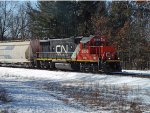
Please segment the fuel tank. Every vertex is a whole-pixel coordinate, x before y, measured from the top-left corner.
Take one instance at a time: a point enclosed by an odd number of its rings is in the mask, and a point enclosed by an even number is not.
[[[73,69],[70,63],[55,63],[55,67],[58,69],[65,70],[73,70]]]

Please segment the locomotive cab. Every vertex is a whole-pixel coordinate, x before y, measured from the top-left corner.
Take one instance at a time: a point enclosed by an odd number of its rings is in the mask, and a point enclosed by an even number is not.
[[[78,55],[77,59],[83,62],[83,61],[87,63],[83,64],[82,62],[82,66],[83,65],[91,65],[87,67],[91,67],[95,66],[95,69],[96,67],[98,71],[102,71],[107,73],[108,72],[121,71],[120,62],[117,56],[117,54],[115,48],[113,46],[109,46],[108,43],[108,41],[106,37],[104,36],[92,36],[88,37],[83,37],[81,41],[80,42],[80,51]],[[87,66],[83,67],[85,68]]]

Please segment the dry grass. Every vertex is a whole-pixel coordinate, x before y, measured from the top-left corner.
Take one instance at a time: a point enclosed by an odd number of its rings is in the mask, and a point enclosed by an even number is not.
[[[6,90],[7,89],[4,89],[1,85],[0,88],[0,106],[2,104],[6,104],[12,101],[12,97],[10,96]],[[0,113],[17,113],[15,111],[7,109],[2,109],[4,110],[0,110]]]
[[[0,102],[3,103],[7,103],[12,101],[12,98],[3,87],[0,86]]]
[[[136,95],[137,92],[137,94],[142,90],[138,87],[135,89],[134,89],[130,87],[126,84],[120,87],[113,85],[109,85],[103,84],[105,85],[101,85],[98,83],[77,83],[77,85],[76,86],[70,84],[72,84],[74,83],[69,83],[51,82],[47,84],[43,84],[45,89],[56,93],[59,98],[59,94],[65,96],[65,100],[63,96],[63,99],[58,98],[61,100],[66,104],[76,107],[78,103],[78,106],[84,110],[88,111],[97,110],[110,110],[117,113],[119,112],[124,113],[128,112],[135,113],[143,113],[141,112],[150,110],[147,106],[150,106],[150,105],[146,105],[142,103],[142,100],[138,98],[129,99],[127,98],[131,96],[129,95]],[[73,98],[74,99],[70,102],[69,98]],[[69,84],[71,85],[65,85],[67,84]]]

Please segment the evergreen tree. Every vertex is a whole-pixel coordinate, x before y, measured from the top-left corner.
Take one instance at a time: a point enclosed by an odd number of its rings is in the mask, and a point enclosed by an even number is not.
[[[75,32],[75,23],[74,19],[76,19],[74,15],[74,2],[68,2],[70,1],[62,2],[54,2],[46,1],[48,2],[39,1],[38,4],[38,9],[32,9],[29,14],[30,14],[31,20],[31,29],[34,29],[32,33],[37,36],[40,36],[42,38],[62,38],[66,37],[73,36]]]
[[[92,22],[92,17],[96,14],[98,9],[102,6],[104,2],[98,2],[94,1],[86,2],[66,1],[62,2],[61,1],[51,2],[45,2],[39,1],[38,4],[38,9],[32,9],[29,14],[30,14],[31,18],[31,23],[32,27],[31,28],[31,32],[34,28],[33,34],[41,37],[42,38],[46,37],[47,38],[53,38],[51,37],[61,38],[73,36],[82,35],[87,35],[94,34],[94,32]]]
[[[30,29],[32,36],[33,37],[37,37],[43,39],[49,37],[53,37],[54,32],[52,27],[53,26],[49,27],[49,22],[53,21],[54,19],[54,17],[53,12],[55,8],[54,7],[54,2],[50,2],[44,1],[45,2],[40,1],[39,0],[37,9],[33,9],[29,3],[28,6],[28,13],[30,16]]]

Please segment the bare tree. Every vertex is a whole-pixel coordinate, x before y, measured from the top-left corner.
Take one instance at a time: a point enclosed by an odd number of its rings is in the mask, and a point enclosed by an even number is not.
[[[18,15],[14,16],[12,13],[12,19],[10,29],[10,37],[11,35],[12,39],[16,39],[18,37],[19,33],[19,16]]]
[[[17,13],[12,13],[12,17],[13,17],[11,22],[10,29],[10,34],[12,38],[13,36],[13,39],[21,38],[21,39],[30,37],[29,36],[28,25],[28,21],[27,8],[25,2],[24,3],[17,5]]]
[[[5,40],[5,39],[9,33],[10,24],[12,19],[12,14],[15,7],[15,2],[9,1],[0,1],[0,40]]]

